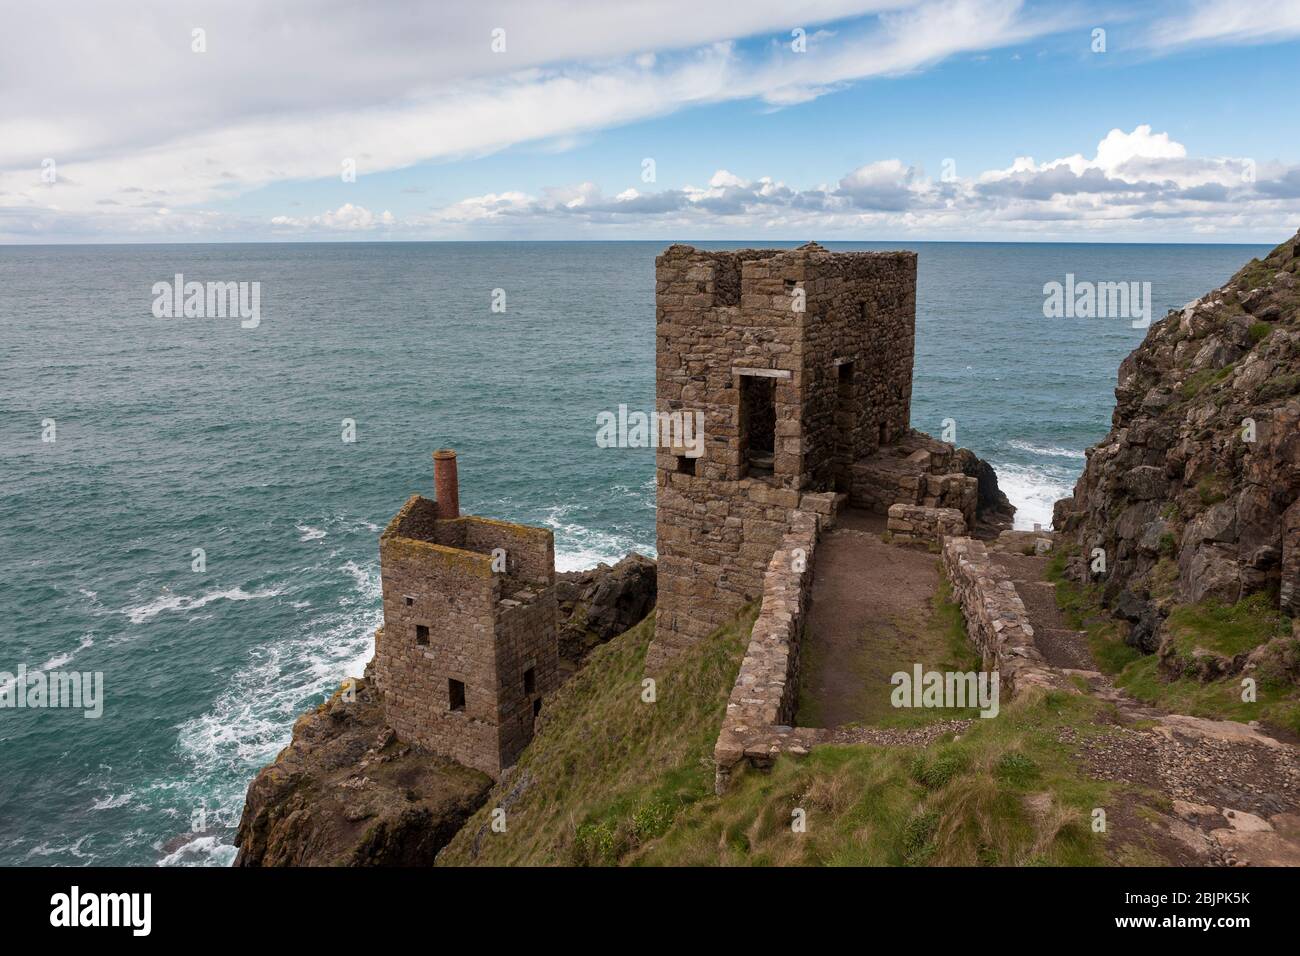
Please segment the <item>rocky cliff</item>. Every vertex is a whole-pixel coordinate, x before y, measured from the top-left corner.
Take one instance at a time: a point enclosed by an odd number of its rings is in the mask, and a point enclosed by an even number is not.
[[[1120,365],[1111,432],[1091,450],[1073,496],[1057,503],[1053,524],[1074,547],[1070,576],[1100,585],[1102,600],[1129,626],[1127,642],[1149,653],[1158,647],[1163,622],[1174,606],[1210,600],[1230,604],[1253,594],[1293,615],[1300,610],[1300,235],[1278,246],[1264,260],[1252,260],[1225,284],[1151,326],[1142,344]],[[1104,554],[1105,571],[1092,568],[1097,553]]]
[[[435,856],[485,800],[493,781],[486,775],[405,743],[385,724],[379,692],[368,677],[346,687],[296,722],[290,744],[250,783],[237,836],[237,866],[401,866],[432,865]],[[560,643],[567,674],[579,668],[592,648],[633,627],[654,608],[657,565],[650,559],[633,553],[616,564],[557,575]]]
[[[487,775],[405,745],[384,723],[377,693],[369,680],[360,680],[296,722],[291,743],[250,784],[237,836],[237,866],[398,866],[431,865],[435,856],[485,798],[493,783]]]

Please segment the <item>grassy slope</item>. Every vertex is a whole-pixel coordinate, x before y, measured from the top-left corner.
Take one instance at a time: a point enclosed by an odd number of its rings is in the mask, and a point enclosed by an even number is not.
[[[1056,739],[1059,728],[1070,724],[1078,734],[1110,732],[1092,721],[1098,706],[1088,698],[1064,693],[1038,693],[1005,706],[999,718],[978,721],[960,740],[925,747],[819,746],[805,759],[780,758],[771,771],[739,773],[725,798],[707,797],[686,808],[666,834],[627,855],[628,863],[676,865],[1084,865],[1105,863],[1109,857],[1107,838],[1090,830],[1091,809],[1111,805],[1114,786],[1086,778],[1070,761],[1070,749]],[[803,809],[806,832],[793,832],[794,810]]]
[[[1144,655],[1123,643],[1114,621],[1101,607],[1094,587],[1081,587],[1062,576],[1065,555],[1058,555],[1048,573],[1056,583],[1057,601],[1072,626],[1088,631],[1090,648],[1102,671],[1113,676],[1115,683],[1138,699],[1173,713],[1246,722],[1253,720],[1300,735],[1300,692],[1283,680],[1260,679],[1255,702],[1243,701],[1239,675],[1208,682],[1187,678],[1170,680],[1159,671],[1157,655]],[[1229,655],[1252,649],[1287,630],[1283,617],[1269,607],[1267,598],[1261,594],[1227,607],[1209,601],[1180,607],[1171,614],[1168,622],[1180,650],[1189,653],[1197,646]]]
[[[1091,808],[1115,805],[1116,785],[1091,780],[1075,767],[1057,731],[1068,725],[1076,736],[1111,733],[1097,701],[1064,693],[1036,694],[1003,706],[1000,718],[977,721],[964,738],[926,748],[820,747],[804,760],[781,758],[770,772],[742,772],[722,799],[713,794],[712,748],[754,616],[753,609],[686,654],[660,682],[656,704],[641,702],[642,664],[653,629],[652,618],[599,649],[547,707],[547,723],[514,771],[439,857],[439,864],[538,865],[662,864],[666,865],[877,864],[903,865],[1094,864],[1116,859],[1158,862],[1111,846],[1111,838],[1091,833]],[[532,781],[508,808],[506,833],[493,833],[484,826],[524,773]],[[807,831],[795,834],[790,825],[795,808],[805,810]]]
[[[496,787],[486,803],[439,857],[439,864],[565,864],[603,861],[665,829],[683,808],[713,792],[712,751],[756,611],[752,609],[684,655],[657,684],[654,704],[641,701],[645,651],[653,635],[653,616],[595,651],[588,662],[546,706],[546,722],[509,779]],[[507,832],[484,834],[477,858],[471,853],[476,833],[523,773],[533,781],[507,811]]]

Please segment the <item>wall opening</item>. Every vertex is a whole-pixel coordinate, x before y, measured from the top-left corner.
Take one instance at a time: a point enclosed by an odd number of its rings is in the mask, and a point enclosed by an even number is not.
[[[449,705],[449,710],[454,711],[465,711],[465,686],[463,682],[453,679],[448,679]]]
[[[696,463],[697,459],[689,456],[682,455],[677,457],[677,472],[683,474],[693,476],[696,474]]]
[[[744,466],[744,473],[750,476],[772,475],[774,468],[775,431],[775,378],[747,375],[740,378],[741,440],[741,459]]]
[[[533,701],[533,714],[534,718],[540,715],[542,704],[541,698],[538,698]]]
[[[415,627],[415,636],[417,645],[428,645],[429,641],[429,627],[418,623]]]
[[[536,691],[536,676],[534,667],[530,667],[524,673],[524,691],[526,695],[533,695]]]
[[[415,601],[414,597],[410,595],[405,595],[404,600],[405,606],[409,607],[414,606]]]
[[[836,394],[835,427],[836,432],[835,443],[836,454],[833,476],[835,491],[847,494],[851,488],[851,466],[854,460],[856,427],[861,418],[856,412],[857,393],[854,362],[841,360],[836,369],[837,390]]]

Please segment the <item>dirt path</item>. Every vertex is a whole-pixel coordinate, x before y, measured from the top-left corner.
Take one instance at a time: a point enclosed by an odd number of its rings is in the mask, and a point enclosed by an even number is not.
[[[1169,714],[1133,699],[1096,668],[1084,633],[1070,628],[1056,605],[1054,585],[1045,578],[1048,558],[1001,551],[996,558],[1009,570],[1034,627],[1036,643],[1049,664],[1086,683],[1090,694],[1114,706],[1116,725],[1110,734],[1066,738],[1094,777],[1155,789],[1169,799],[1168,807],[1142,807],[1142,813],[1122,812],[1115,815],[1117,824],[1140,832],[1151,850],[1171,862],[1219,865],[1300,865],[1300,750],[1263,733],[1255,725]]]
[[[932,599],[940,582],[936,556],[923,550],[893,546],[882,541],[884,518],[850,508],[839,515],[835,527],[824,535],[819,545],[807,635],[804,641],[798,725],[832,728],[875,721],[897,713],[890,704],[891,674],[920,662],[929,668],[940,664],[945,649],[931,637]]]

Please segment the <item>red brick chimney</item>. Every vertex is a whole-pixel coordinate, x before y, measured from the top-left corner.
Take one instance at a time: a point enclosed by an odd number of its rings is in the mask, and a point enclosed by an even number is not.
[[[441,449],[433,452],[437,515],[439,519],[459,518],[458,480],[457,471],[456,452],[451,449]]]

